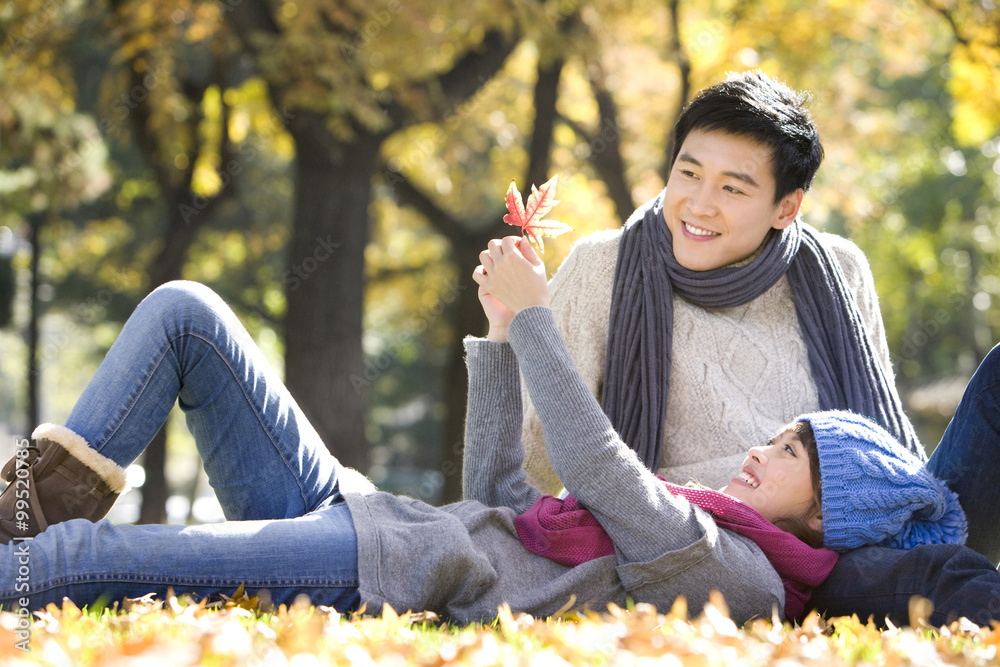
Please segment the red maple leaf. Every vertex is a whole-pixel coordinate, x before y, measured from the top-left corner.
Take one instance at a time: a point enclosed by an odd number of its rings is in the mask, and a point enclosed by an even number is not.
[[[513,178],[506,194],[506,205],[509,212],[502,218],[505,223],[521,227],[522,235],[527,237],[540,251],[544,251],[543,236],[556,237],[573,229],[568,224],[542,218],[559,202],[554,196],[558,174],[537,189],[533,184],[526,204],[522,202],[522,198]]]

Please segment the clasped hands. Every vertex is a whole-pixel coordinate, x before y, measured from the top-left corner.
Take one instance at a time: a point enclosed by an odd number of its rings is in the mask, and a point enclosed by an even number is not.
[[[499,342],[507,341],[507,330],[515,314],[530,306],[549,306],[549,295],[545,268],[542,261],[526,239],[516,236],[509,236],[499,240],[495,239],[490,241],[487,248],[478,254],[481,264],[473,271],[473,280],[479,285],[478,296],[490,325],[487,339]]]

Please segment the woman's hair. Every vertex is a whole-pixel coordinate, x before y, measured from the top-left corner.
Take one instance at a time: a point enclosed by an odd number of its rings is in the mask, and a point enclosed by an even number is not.
[[[811,425],[805,421],[796,421],[793,429],[802,443],[809,457],[810,471],[813,493],[813,501],[808,509],[799,516],[779,518],[773,521],[776,526],[794,535],[804,542],[815,548],[823,547],[823,530],[810,527],[808,519],[821,512],[822,504],[822,487],[817,444]]]

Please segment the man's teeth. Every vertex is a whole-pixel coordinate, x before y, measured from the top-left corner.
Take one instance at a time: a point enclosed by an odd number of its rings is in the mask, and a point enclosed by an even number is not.
[[[692,226],[688,223],[684,223],[685,227],[689,233],[696,235],[705,236],[712,236],[719,235],[718,233]]]
[[[759,482],[747,473],[743,472],[739,475],[739,479],[740,479],[755,489],[759,486]]]

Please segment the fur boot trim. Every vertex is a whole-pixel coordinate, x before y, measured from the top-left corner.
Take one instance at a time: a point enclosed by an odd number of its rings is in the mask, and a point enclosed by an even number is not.
[[[91,447],[83,437],[64,426],[47,423],[37,427],[32,434],[32,438],[36,440],[44,438],[56,443],[63,447],[70,454],[99,475],[114,493],[121,494],[127,486],[127,477],[126,470]]]

